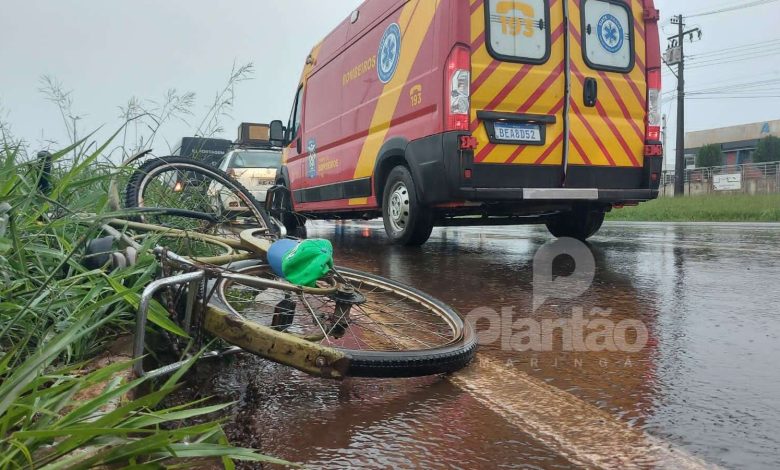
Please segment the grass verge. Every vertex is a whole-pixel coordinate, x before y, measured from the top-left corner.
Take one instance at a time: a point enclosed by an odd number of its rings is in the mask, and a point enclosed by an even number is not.
[[[108,212],[108,185],[115,168],[98,163],[107,144],[87,154],[78,150],[75,159],[54,169],[49,191],[40,191],[44,168],[38,160],[25,158],[19,146],[0,143],[0,470],[23,468],[65,469],[110,468],[169,468],[188,464],[188,459],[210,458],[228,468],[234,468],[233,460],[284,463],[249,450],[230,446],[218,420],[190,426],[189,420],[196,417],[212,417],[230,405],[206,405],[203,400],[171,408],[162,405],[164,397],[176,389],[186,367],[163,383],[150,383],[121,374],[133,365],[121,362],[90,372],[84,372],[84,363],[102,351],[113,338],[128,331],[142,290],[155,277],[157,269],[153,256],[142,253],[136,265],[112,271],[86,269],[80,262],[87,240],[99,235],[99,222],[85,223],[77,214],[90,213],[95,220],[124,214]],[[164,312],[149,319],[157,326],[174,332],[175,326]],[[81,146],[80,142],[53,155],[55,162]],[[87,390],[102,390],[97,396],[79,399]]]
[[[621,209],[616,209],[607,215],[607,221],[710,222],[780,222],[780,194],[772,195],[718,195],[677,198],[663,198],[645,203],[635,207],[628,207]]]

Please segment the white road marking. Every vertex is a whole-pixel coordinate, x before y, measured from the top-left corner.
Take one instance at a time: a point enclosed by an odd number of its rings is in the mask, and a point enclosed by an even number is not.
[[[476,400],[499,414],[510,423],[560,454],[574,464],[590,468],[662,468],[685,469],[715,469],[719,468],[685,452],[628,424],[571,394],[549,385],[520,371],[512,369],[493,359],[478,356],[470,367],[454,375],[450,379],[453,383],[470,393]]]

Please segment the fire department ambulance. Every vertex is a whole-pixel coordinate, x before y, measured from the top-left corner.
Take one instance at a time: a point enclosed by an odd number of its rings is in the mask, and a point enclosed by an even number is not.
[[[661,80],[658,14],[651,0],[367,0],[324,39],[307,58],[287,127],[275,120],[271,133],[284,143],[284,165],[268,204],[292,231],[302,220],[293,213],[321,219],[366,219],[382,216],[389,239],[398,244],[415,245],[425,243],[435,225],[546,224],[553,236],[586,239],[598,231],[608,210],[657,198],[661,165],[659,98]]]

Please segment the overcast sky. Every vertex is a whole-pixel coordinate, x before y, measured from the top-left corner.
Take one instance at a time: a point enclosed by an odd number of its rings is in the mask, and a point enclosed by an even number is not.
[[[245,121],[266,122],[275,118],[286,119],[303,63],[310,47],[362,2],[358,0],[238,0],[218,2],[211,0],[0,0],[0,111],[16,135],[30,142],[33,150],[45,145],[46,140],[68,141],[59,111],[39,91],[44,74],[55,78],[72,94],[74,114],[81,117],[78,126],[81,132],[105,125],[105,133],[121,124],[119,108],[132,97],[160,101],[168,89],[196,93],[197,100],[188,123],[175,122],[165,127],[156,147],[163,154],[167,143],[194,132],[217,91],[225,84],[233,64],[255,63],[254,80],[238,84],[232,117],[223,120],[227,138],[234,138],[238,123]],[[689,91],[768,80],[778,81],[749,95],[761,99],[745,99],[744,89],[737,94],[700,95],[688,101],[688,131],[780,118],[780,32],[777,25],[780,18],[780,2],[770,2],[764,5],[720,14],[689,18],[688,27],[700,26],[704,34],[700,42],[685,45],[693,57],[687,81]],[[693,14],[745,3],[749,0],[655,0],[662,13],[663,38],[677,31],[667,20],[676,13]],[[674,130],[676,107],[671,93],[662,110],[669,115],[669,130]],[[677,82],[667,69],[664,78],[664,91],[674,90]],[[727,50],[742,45],[755,45],[751,49]],[[674,148],[673,131],[668,142],[670,151]],[[734,62],[728,61],[746,57],[756,58]],[[724,96],[743,96],[739,99],[724,99]]]

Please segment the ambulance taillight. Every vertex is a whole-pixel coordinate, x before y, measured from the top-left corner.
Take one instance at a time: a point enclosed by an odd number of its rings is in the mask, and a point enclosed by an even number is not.
[[[445,130],[450,131],[468,131],[470,126],[470,95],[471,73],[471,53],[468,47],[458,44],[452,51],[447,61],[445,88],[449,102],[446,107]]]
[[[661,84],[661,69],[648,70],[648,116],[646,136],[647,143],[654,142],[659,142],[661,139],[661,133],[662,119],[660,106]]]

